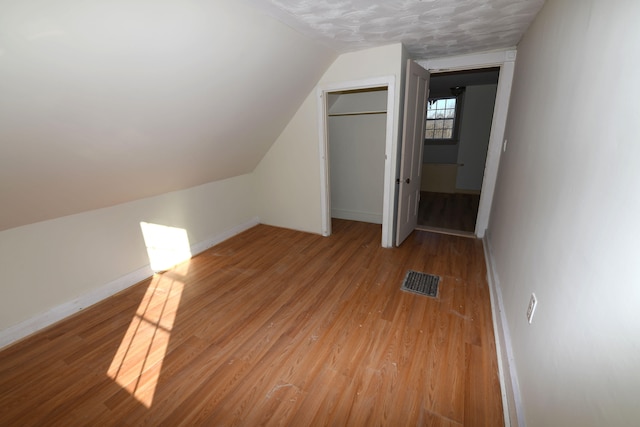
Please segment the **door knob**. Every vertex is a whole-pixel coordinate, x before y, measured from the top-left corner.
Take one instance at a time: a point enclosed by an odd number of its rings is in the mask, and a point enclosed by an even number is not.
[[[411,180],[409,179],[411,178],[406,178],[405,182],[408,184],[409,184]]]

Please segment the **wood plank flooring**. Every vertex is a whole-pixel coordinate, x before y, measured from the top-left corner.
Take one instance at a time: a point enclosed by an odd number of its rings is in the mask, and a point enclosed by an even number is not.
[[[438,229],[467,232],[474,233],[479,205],[480,195],[456,193],[454,194],[430,192],[421,191],[421,198],[419,204],[418,221],[418,225]]]
[[[334,220],[334,235],[329,238],[261,225],[206,251],[186,263],[135,286],[0,352],[0,425],[119,426],[156,425],[277,425],[504,426],[488,289],[481,242],[472,239],[415,231],[399,249],[381,249],[380,225]],[[399,288],[408,268],[442,276],[440,293],[437,299],[402,292]]]

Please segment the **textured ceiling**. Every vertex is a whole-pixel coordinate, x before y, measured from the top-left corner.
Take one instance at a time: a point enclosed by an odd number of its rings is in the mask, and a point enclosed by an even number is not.
[[[543,0],[329,0],[251,0],[253,4],[302,33],[324,43],[338,52],[353,51],[393,43],[402,42],[414,58],[422,59],[504,48],[515,46],[544,3]]]

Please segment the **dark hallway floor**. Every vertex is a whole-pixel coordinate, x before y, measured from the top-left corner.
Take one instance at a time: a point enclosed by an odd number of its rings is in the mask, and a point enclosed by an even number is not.
[[[422,191],[419,205],[418,222],[418,226],[464,232],[474,233],[480,198],[479,194],[444,193],[428,192]]]

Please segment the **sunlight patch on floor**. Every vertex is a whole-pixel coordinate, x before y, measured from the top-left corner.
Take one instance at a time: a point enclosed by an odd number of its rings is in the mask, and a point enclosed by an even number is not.
[[[151,407],[177,313],[184,288],[184,284],[175,278],[173,274],[155,274],[137,311],[133,318],[108,371],[108,376],[126,390],[141,403],[147,407]],[[175,274],[188,267],[188,262],[171,271]]]
[[[161,274],[154,275],[112,361],[107,374],[112,379],[141,403],[149,409],[152,405],[183,291],[184,283],[181,279],[188,273],[191,254],[186,230],[177,228],[142,222],[140,225],[148,252],[151,268],[155,271],[171,270]]]

